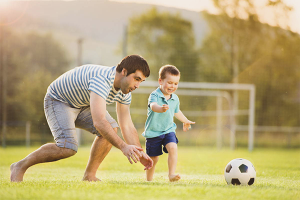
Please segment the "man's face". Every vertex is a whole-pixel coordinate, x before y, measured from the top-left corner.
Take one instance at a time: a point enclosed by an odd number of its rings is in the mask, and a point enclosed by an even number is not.
[[[121,81],[121,91],[125,94],[126,94],[133,91],[138,88],[141,82],[145,81],[146,78],[140,70],[136,70],[136,72],[131,74],[127,76],[127,70],[125,69],[123,69],[122,73],[124,76]]]

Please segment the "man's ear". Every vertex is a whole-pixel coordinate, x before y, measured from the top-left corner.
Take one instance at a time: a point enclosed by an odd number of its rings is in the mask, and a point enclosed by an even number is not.
[[[122,70],[122,74],[123,76],[127,76],[127,71],[124,67]]]

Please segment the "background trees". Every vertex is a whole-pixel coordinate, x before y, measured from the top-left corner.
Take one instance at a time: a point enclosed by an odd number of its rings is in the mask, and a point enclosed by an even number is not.
[[[40,126],[46,123],[43,108],[43,101],[48,85],[57,77],[68,69],[69,69],[69,61],[66,52],[50,34],[43,35],[32,32],[24,35],[18,34],[6,27],[0,27],[3,29],[0,41],[3,47],[1,53],[1,70],[5,64],[6,70],[6,74],[1,73],[1,81],[5,75],[6,76],[7,82],[7,94],[6,98],[7,106],[7,121],[30,121],[35,125]],[[3,89],[2,80],[0,84],[1,92]],[[2,113],[2,106],[0,107],[0,113]],[[2,119],[2,114],[0,117],[0,122]],[[1,97],[5,94],[1,93]]]
[[[191,22],[184,19],[178,14],[172,14],[165,12],[159,13],[156,8],[154,8],[139,16],[133,17],[130,19],[128,27],[128,54],[138,54],[143,55],[149,63],[153,73],[150,75],[156,80],[158,76],[158,69],[165,64],[174,64],[181,72],[181,81],[197,81],[197,72],[196,74],[198,63],[198,54],[195,45],[195,40]]]
[[[256,125],[298,126],[300,119],[299,114],[300,110],[297,101],[297,96],[299,89],[300,68],[299,67],[300,59],[299,55],[300,51],[300,39],[299,35],[278,27],[274,27],[261,23],[255,7],[253,5],[253,1],[236,1],[232,4],[225,4],[226,1],[216,0],[216,4],[220,9],[222,14],[216,16],[205,13],[205,17],[210,27],[211,32],[204,40],[200,53],[201,57],[200,62],[201,79],[210,82],[233,82],[235,78],[240,83],[248,83],[255,84],[257,90],[256,101]],[[285,16],[289,10],[281,1],[277,1],[277,3],[271,2],[266,6],[276,6],[277,10],[281,11],[282,16]],[[240,95],[239,100],[240,107],[244,107],[248,97],[244,95]],[[238,69],[238,74],[234,74],[234,64]],[[241,19],[241,11],[244,15],[245,19]],[[248,4],[241,4],[241,2],[245,2]],[[245,119],[239,123],[244,123]]]

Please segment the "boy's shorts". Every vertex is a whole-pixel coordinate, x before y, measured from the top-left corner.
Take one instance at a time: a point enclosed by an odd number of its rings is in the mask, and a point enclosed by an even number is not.
[[[169,132],[171,133],[161,135],[161,136],[156,137],[152,138],[146,138],[146,153],[150,156],[158,156],[163,154],[162,150],[162,146],[163,146],[163,150],[165,153],[169,153],[167,152],[166,145],[171,142],[178,144],[178,140],[175,133],[173,132]]]
[[[47,121],[57,146],[60,147],[71,149],[77,152],[78,148],[78,141],[75,127],[85,130],[100,137],[102,137],[100,133],[96,129],[93,124],[90,108],[89,106],[81,108],[73,108],[68,104],[57,100],[53,98],[47,93],[44,100],[44,109]],[[110,116],[108,112],[106,112],[106,118],[113,128],[118,127],[117,122]]]

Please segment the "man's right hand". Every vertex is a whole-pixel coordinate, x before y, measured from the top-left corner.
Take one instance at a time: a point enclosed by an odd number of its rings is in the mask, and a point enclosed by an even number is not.
[[[139,160],[140,162],[140,157],[142,157],[142,155],[140,151],[144,151],[143,150],[142,148],[135,145],[127,145],[127,144],[122,148],[121,149],[121,150],[123,153],[128,159],[131,164],[133,164],[132,159],[136,164]]]

